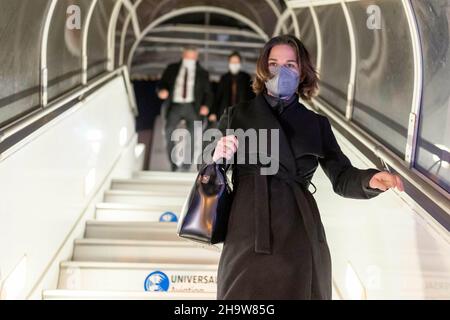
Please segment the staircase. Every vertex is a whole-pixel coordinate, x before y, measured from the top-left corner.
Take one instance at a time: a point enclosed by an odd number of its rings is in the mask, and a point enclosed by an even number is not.
[[[57,290],[44,291],[43,298],[47,300],[84,299],[216,299],[216,275],[220,252],[214,248],[205,247],[179,238],[176,233],[178,215],[196,176],[195,173],[147,172],[136,172],[131,179],[112,180],[111,187],[104,195],[104,201],[96,206],[96,220],[86,222],[84,238],[75,240],[72,259],[61,263]]]

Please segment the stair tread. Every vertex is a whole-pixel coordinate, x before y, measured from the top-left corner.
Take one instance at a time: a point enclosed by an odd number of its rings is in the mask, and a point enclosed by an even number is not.
[[[213,298],[213,299],[217,296],[213,293],[197,292],[188,293],[182,292],[152,292],[126,291],[120,291],[88,290],[77,290],[58,289],[54,290],[46,290],[43,294],[44,298],[58,297],[65,296],[73,298],[96,298],[100,297],[113,298],[120,298],[118,299],[127,298],[133,299],[138,298],[152,298],[156,299],[167,298],[171,299],[180,298],[196,298],[194,299]]]
[[[162,269],[171,270],[196,271],[202,271],[217,270],[218,266],[215,264],[182,264],[160,263],[141,263],[119,262],[104,262],[82,261],[64,261],[59,265],[63,268],[95,269],[113,269],[128,270],[132,269],[137,270]]]
[[[185,184],[182,186],[186,186],[191,185],[185,180],[178,181],[170,180],[164,181],[163,177],[158,179],[153,180],[142,178],[132,178],[130,179],[112,179],[112,183],[120,183],[141,184],[149,185],[158,184],[162,184],[166,183],[171,186],[178,183],[183,184]],[[157,183],[154,182],[158,181],[157,182]]]
[[[195,174],[196,173],[190,172],[174,172],[170,171],[154,170],[150,171],[146,170],[141,170],[139,171],[134,171],[133,174],[138,173],[142,173],[152,175],[191,175]]]
[[[156,210],[163,209],[163,210],[174,206],[172,205],[155,205],[137,204],[125,203],[113,202],[115,203],[107,202],[101,202],[96,205],[97,210],[98,209],[118,209],[116,210],[124,209],[145,210]]]
[[[179,241],[148,240],[138,240],[116,239],[106,239],[84,238],[75,240],[75,245],[108,245],[115,246],[119,245],[136,246],[175,247],[192,248],[204,249],[205,250],[214,252],[217,250],[208,249],[208,247],[204,247],[183,239],[181,237]]]
[[[158,197],[159,196],[171,198],[175,198],[179,197],[181,198],[185,196],[180,195],[170,194],[166,194],[164,193],[160,195],[157,193],[161,192],[159,191],[140,190],[136,190],[116,189],[112,189],[105,191],[105,195],[106,194],[116,195],[114,194],[123,195],[146,195],[144,196],[153,195],[158,194]]]
[[[167,230],[176,230],[178,224],[174,222],[169,222],[147,221],[114,221],[92,220],[88,220],[86,223],[87,227],[91,226],[102,227],[100,226],[111,227],[124,227],[147,228],[153,228]]]

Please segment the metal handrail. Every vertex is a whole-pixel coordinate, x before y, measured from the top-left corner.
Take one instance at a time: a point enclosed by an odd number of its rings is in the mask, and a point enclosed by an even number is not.
[[[32,114],[27,116],[8,126],[4,129],[0,131],[0,144],[4,141],[30,125],[64,106],[71,101],[82,98],[85,94],[102,85],[111,79],[121,74],[124,78],[125,82],[129,82],[127,68],[126,66],[122,66],[100,77],[75,91],[68,94],[54,101],[44,108]],[[130,97],[130,107],[135,115],[137,114],[137,109],[135,104]],[[129,96],[132,94],[131,89],[128,83],[126,83],[126,89]]]
[[[328,116],[363,144],[378,157],[393,168],[410,183],[424,194],[443,210],[450,215],[450,205],[449,196],[445,192],[426,180],[426,177],[412,167],[411,168],[401,159],[385,147],[375,139],[371,137],[355,124],[347,121],[336,111],[331,108],[327,107],[317,99],[313,97],[312,104],[305,101],[301,101],[313,108],[318,109]]]

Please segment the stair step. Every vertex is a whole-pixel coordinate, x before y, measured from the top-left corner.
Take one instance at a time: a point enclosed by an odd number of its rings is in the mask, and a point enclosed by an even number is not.
[[[197,264],[218,264],[221,253],[217,250],[213,250],[198,246],[191,242],[185,240],[175,241],[146,241],[122,240],[85,239],[75,240],[73,260],[78,261],[115,262],[146,263]]]
[[[216,293],[217,277],[217,265],[173,264],[120,263],[90,262],[76,262],[70,261],[61,263],[58,289],[83,290],[106,291],[132,291],[136,292],[153,291],[159,290],[171,292],[196,293],[195,292]],[[158,281],[160,285],[155,285]]]
[[[85,238],[106,239],[140,240],[167,240],[176,241],[180,240],[177,234],[177,224],[172,222],[139,222],[133,221],[129,222],[115,221],[101,221],[91,220],[86,222]]]
[[[186,182],[182,181],[167,181],[163,180],[159,181],[150,181],[143,179],[116,179],[111,182],[111,190],[129,190],[142,191],[159,192],[172,194],[172,193],[176,194],[187,195],[192,187],[193,181]]]
[[[96,219],[103,221],[151,221],[155,222],[162,221],[168,221],[177,222],[182,206],[170,205],[165,205],[155,206],[126,204],[112,203],[101,203],[96,205]]]
[[[128,291],[130,292],[116,291],[94,291],[72,290],[48,290],[43,292],[43,299],[46,300],[216,300],[216,293],[195,293],[173,292],[136,292]]]
[[[151,181],[162,181],[160,180],[168,181],[185,182],[189,182],[193,183],[197,176],[197,172],[185,172],[187,173],[179,172],[174,172],[154,171],[141,171],[133,173],[133,178],[138,179],[145,179]]]
[[[139,191],[113,190],[105,191],[104,198],[104,202],[123,203],[135,204],[156,205],[160,206],[163,205],[167,205],[182,206],[187,198],[187,195],[183,196],[168,195],[163,193],[155,192]]]

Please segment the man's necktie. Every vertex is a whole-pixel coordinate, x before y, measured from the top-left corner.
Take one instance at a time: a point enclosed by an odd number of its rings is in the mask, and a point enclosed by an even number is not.
[[[185,67],[185,72],[184,76],[183,89],[182,98],[185,99],[187,95],[187,89],[188,73],[188,69],[189,68]]]

